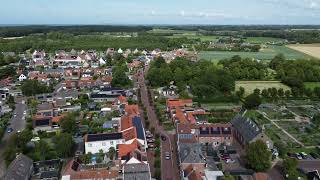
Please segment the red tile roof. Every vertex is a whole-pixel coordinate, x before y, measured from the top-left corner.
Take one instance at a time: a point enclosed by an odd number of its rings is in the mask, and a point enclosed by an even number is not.
[[[169,108],[178,107],[182,107],[193,103],[192,99],[168,99],[167,101],[167,105]]]
[[[52,118],[52,122],[59,123],[61,120],[62,119],[67,115],[63,114],[59,116],[57,116]]]
[[[136,116],[140,116],[139,108],[138,105],[126,105],[125,107],[125,111],[127,114],[128,115]]]
[[[119,151],[118,153],[119,157],[122,157],[127,155],[132,152],[138,148],[138,142],[139,141],[135,140],[130,144],[119,144],[118,147]]]
[[[123,131],[122,132],[123,137],[126,141],[130,141],[129,140],[137,138],[137,134],[136,129],[135,127],[131,127]]]
[[[132,117],[125,115],[121,117],[121,125],[120,123],[121,129],[122,131],[127,129],[133,126],[132,121]]]

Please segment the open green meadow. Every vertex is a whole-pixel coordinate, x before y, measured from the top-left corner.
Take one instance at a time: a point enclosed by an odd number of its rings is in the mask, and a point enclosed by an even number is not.
[[[250,43],[259,44],[274,43],[282,43],[286,40],[278,38],[266,37],[248,37],[244,39],[246,42]]]
[[[235,84],[235,89],[236,91],[239,90],[240,87],[243,87],[245,90],[245,94],[248,95],[254,92],[255,89],[259,89],[261,90],[275,87],[274,88],[278,89],[282,88],[284,91],[289,90],[291,88],[284,84],[279,81],[236,81]]]
[[[291,60],[302,59],[310,59],[311,57],[305,54],[286,47],[284,46],[270,46],[267,48],[263,49],[258,52],[241,52],[221,51],[201,51],[199,54],[199,58],[202,59],[206,60],[217,61],[230,58],[236,55],[240,55],[243,58],[252,58],[260,60],[270,60],[276,55],[280,53],[281,53],[285,55],[287,59]]]

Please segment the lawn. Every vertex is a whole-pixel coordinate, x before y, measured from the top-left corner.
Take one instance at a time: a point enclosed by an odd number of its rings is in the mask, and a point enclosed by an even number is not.
[[[284,54],[285,55],[287,59],[291,60],[302,59],[311,59],[311,57],[305,54],[289,48],[285,46],[270,46],[267,48],[263,49],[258,52],[242,52],[222,51],[201,51],[199,54],[199,58],[201,59],[215,61],[233,57],[233,56],[238,55],[239,55],[244,58],[251,58],[261,60],[270,60],[276,55],[280,53]]]
[[[285,41],[286,40],[278,38],[266,37],[248,37],[244,40],[247,42],[257,44],[275,43],[281,43]]]
[[[278,89],[282,88],[284,91],[289,90],[291,88],[285,85],[279,81],[236,81],[235,85],[235,89],[236,91],[239,90],[240,87],[243,87],[245,90],[245,94],[247,95],[253,93],[255,89],[259,89],[261,90],[275,87],[274,88]]]
[[[219,37],[220,36],[209,36],[199,35],[196,33],[189,32],[187,33],[173,34],[173,36],[165,36],[168,38],[178,38],[185,37],[189,39],[200,39],[202,41],[217,41]]]
[[[305,82],[304,85],[306,89],[309,89],[314,90],[314,88],[319,87],[320,87],[320,82]]]

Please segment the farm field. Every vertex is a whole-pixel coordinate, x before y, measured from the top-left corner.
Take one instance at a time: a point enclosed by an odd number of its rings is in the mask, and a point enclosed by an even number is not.
[[[306,89],[309,89],[314,90],[314,88],[319,87],[320,87],[320,82],[305,82],[304,85]]]
[[[288,47],[295,50],[306,54],[315,58],[316,58],[320,59],[320,44],[299,44],[295,45],[290,45],[286,46]]]
[[[285,85],[279,81],[236,81],[235,84],[235,89],[236,91],[239,90],[240,87],[243,87],[245,90],[245,94],[248,95],[254,92],[254,89],[259,89],[261,90],[276,87],[274,88],[280,89],[281,87],[284,91],[289,90],[291,88]]]
[[[280,53],[284,54],[285,55],[287,59],[291,60],[302,59],[310,59],[311,57],[305,54],[295,50],[289,48],[285,46],[269,46],[268,48],[260,50],[259,52],[238,52],[218,51],[203,51],[199,53],[199,58],[201,59],[214,61],[218,61],[223,59],[230,58],[236,55],[239,55],[244,58],[252,58],[262,60],[270,60],[276,55]]]

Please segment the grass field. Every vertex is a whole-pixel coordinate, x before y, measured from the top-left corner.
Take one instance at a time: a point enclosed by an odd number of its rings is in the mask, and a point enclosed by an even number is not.
[[[290,45],[286,46],[288,47],[295,50],[306,54],[315,58],[316,58],[320,59],[320,44],[299,44],[295,45]]]
[[[240,87],[243,87],[245,90],[245,94],[247,95],[253,93],[255,89],[259,89],[261,90],[275,87],[275,88],[279,89],[282,88],[285,90],[283,91],[290,90],[290,87],[287,86],[283,84],[279,81],[236,81],[235,85],[235,89],[236,91],[239,90]]]
[[[285,41],[286,40],[278,38],[264,37],[247,37],[245,40],[246,42],[258,44],[271,43],[281,43]]]
[[[202,41],[217,41],[219,37],[220,36],[207,36],[199,35],[195,33],[184,33],[180,34],[175,34],[172,36],[165,36],[168,38],[178,38],[185,37],[189,39],[200,39]]]
[[[304,85],[306,89],[309,89],[314,90],[314,88],[319,87],[320,87],[320,82],[305,82]]]
[[[269,48],[263,49],[258,52],[238,52],[218,51],[203,51],[199,53],[199,58],[201,59],[214,61],[218,61],[223,59],[230,58],[236,55],[239,55],[244,58],[252,58],[262,60],[270,60],[276,55],[280,53],[284,54],[285,55],[287,59],[291,60],[302,59],[310,59],[311,57],[305,54],[289,48],[284,46],[270,46]]]

